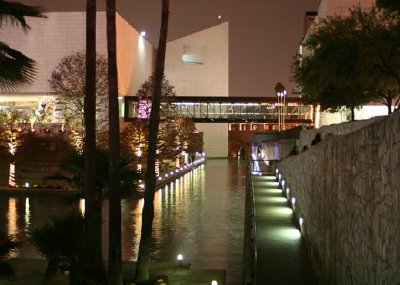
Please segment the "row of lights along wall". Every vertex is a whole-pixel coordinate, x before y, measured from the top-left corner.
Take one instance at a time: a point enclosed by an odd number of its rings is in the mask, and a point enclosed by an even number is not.
[[[299,228],[302,235],[305,236],[306,232],[305,219],[301,212],[301,209],[299,204],[298,201],[294,195],[294,194],[286,180],[285,180],[282,172],[277,168],[276,171],[276,176],[279,183],[279,186],[282,190],[283,194],[287,199],[290,205],[298,223]]]

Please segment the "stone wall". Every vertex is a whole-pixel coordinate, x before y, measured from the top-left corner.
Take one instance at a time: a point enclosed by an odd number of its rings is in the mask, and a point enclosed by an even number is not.
[[[400,284],[400,197],[400,112],[388,117],[374,122],[352,133],[335,136],[328,136],[319,143],[298,155],[289,157],[279,163],[278,167],[283,174],[297,200],[296,214],[305,218],[304,232],[313,262],[319,276],[321,284],[363,284]]]
[[[377,117],[367,120],[361,120],[336,124],[327,125],[322,127],[318,129],[307,129],[300,132],[299,144],[299,149],[302,150],[304,146],[310,147],[312,141],[317,133],[320,133],[322,140],[329,136],[336,135],[342,135],[354,132],[378,120],[381,120],[385,117]]]

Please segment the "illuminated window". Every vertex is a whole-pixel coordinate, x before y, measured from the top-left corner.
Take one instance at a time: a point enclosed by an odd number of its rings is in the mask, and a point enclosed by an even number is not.
[[[182,62],[186,63],[199,64],[203,64],[204,62],[204,47],[202,46],[188,45],[184,45],[183,48]]]

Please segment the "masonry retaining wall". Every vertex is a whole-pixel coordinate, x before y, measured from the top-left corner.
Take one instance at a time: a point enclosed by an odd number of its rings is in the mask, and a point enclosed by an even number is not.
[[[400,112],[388,117],[377,120],[354,132],[343,135],[326,136],[322,141],[298,155],[288,157],[278,164],[297,201],[297,214],[305,219],[305,233],[312,260],[321,284],[358,284],[362,285],[373,284],[400,284],[400,116]]]

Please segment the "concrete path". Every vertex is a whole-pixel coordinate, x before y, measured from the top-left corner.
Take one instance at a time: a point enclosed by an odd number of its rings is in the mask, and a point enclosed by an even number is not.
[[[286,199],[279,188],[274,176],[253,176],[253,181],[255,196],[256,238],[257,253],[256,284],[259,285],[275,284],[279,285],[304,284],[310,285],[317,284],[316,278],[311,266],[300,232],[297,227],[294,215]]]

